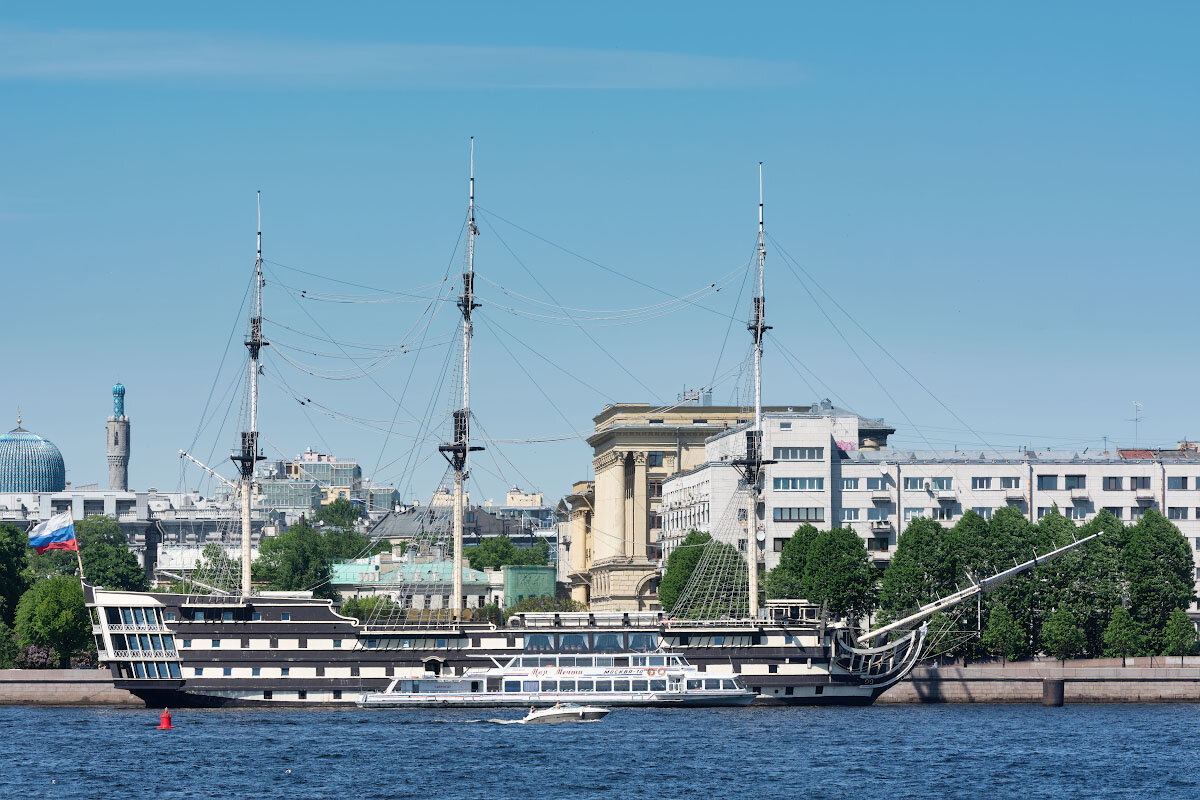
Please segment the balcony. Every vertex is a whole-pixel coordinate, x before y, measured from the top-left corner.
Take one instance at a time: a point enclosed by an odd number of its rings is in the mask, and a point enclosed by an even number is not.
[[[957,500],[957,494],[955,490],[951,489],[946,489],[942,490],[934,489],[932,493],[935,499],[940,503],[953,502]]]
[[[1072,501],[1086,501],[1090,499],[1089,491],[1085,488],[1072,488],[1070,491]]]
[[[869,523],[870,530],[874,533],[889,533],[893,530],[893,526],[891,520],[874,520]]]
[[[893,498],[893,493],[886,489],[878,489],[874,490],[871,490],[871,499],[875,502],[890,502]]]
[[[1024,500],[1026,496],[1024,492],[1021,488],[1004,488],[1005,498],[1008,500]]]
[[[1153,502],[1155,498],[1155,494],[1152,489],[1140,488],[1135,491],[1136,498],[1139,503],[1146,503]]]

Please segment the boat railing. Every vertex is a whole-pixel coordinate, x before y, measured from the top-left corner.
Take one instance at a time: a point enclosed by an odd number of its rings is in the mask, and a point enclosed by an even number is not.
[[[178,659],[179,655],[177,650],[113,650],[110,658],[119,659],[159,660],[172,659]]]

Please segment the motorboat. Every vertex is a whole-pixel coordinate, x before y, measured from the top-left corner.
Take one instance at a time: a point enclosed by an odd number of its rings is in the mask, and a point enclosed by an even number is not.
[[[537,723],[545,723],[549,724],[577,722],[596,722],[601,720],[610,713],[609,709],[596,706],[585,706],[573,703],[562,703],[548,708],[540,709],[531,708],[529,713],[520,721],[524,724]]]

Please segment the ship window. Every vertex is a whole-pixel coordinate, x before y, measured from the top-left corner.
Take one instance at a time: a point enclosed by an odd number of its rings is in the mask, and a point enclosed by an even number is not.
[[[285,612],[281,613],[281,620],[284,621],[289,621],[291,620],[291,616],[289,612]]]
[[[544,657],[537,660],[540,667],[556,667],[556,659],[553,657]]]
[[[181,674],[179,666],[176,662],[168,662],[169,676],[176,679],[181,678]]]
[[[712,636],[712,645],[724,645],[724,636]]]
[[[273,696],[273,692],[270,690],[265,690],[263,693],[264,700],[270,700]]]
[[[140,678],[146,678],[145,673],[144,666],[142,662],[133,662],[135,677]]]
[[[128,608],[121,608],[120,610],[122,617],[123,623],[126,625],[132,625],[133,624],[132,610]]]
[[[719,690],[721,687],[721,681],[718,679],[705,679],[705,690]]]
[[[445,648],[447,645],[447,639],[441,638],[436,640],[436,648]]]
[[[174,650],[175,646],[173,636],[168,634],[162,636],[162,642],[165,650]]]
[[[146,623],[143,611],[140,607],[132,609],[135,622],[139,625],[145,625]]]
[[[615,680],[613,683],[613,690],[619,692],[630,692],[630,680]]]
[[[520,692],[520,681],[507,681],[507,679],[504,683],[504,692]]]
[[[547,652],[553,650],[551,635],[547,634],[527,634],[524,638],[524,648],[526,651],[539,652]]]
[[[284,677],[290,676],[290,668],[286,667],[282,667],[284,668],[281,668],[281,676]]]
[[[560,650],[564,652],[582,652],[588,650],[586,634],[562,634],[560,637]]]
[[[366,644],[368,649],[374,649],[378,647],[378,640],[368,640]]]
[[[663,656],[649,656],[649,666],[664,666],[666,662],[666,658]]]
[[[721,688],[727,690],[736,690],[737,688],[736,682],[734,680],[726,679],[721,681]],[[787,693],[790,695],[791,691],[790,686]]]
[[[630,636],[630,649],[640,651],[653,650],[657,648],[656,635],[647,633],[632,633]]]
[[[539,691],[539,681],[522,681],[522,691],[526,693],[535,693]]]
[[[623,649],[623,638],[622,634],[614,633],[600,633],[595,635],[595,649],[599,651],[610,651]]]
[[[689,690],[698,690],[702,688],[703,681],[699,679],[690,679],[685,683],[687,684],[686,688]]]
[[[645,680],[632,680],[632,691],[637,692],[644,692],[648,691],[648,682]]]
[[[342,644],[342,640],[340,639],[334,639],[333,642],[333,647],[336,648],[340,648]]]
[[[192,640],[188,639],[184,639],[182,645],[185,648],[190,648],[192,645]]]
[[[306,690],[298,690],[297,694],[298,696],[298,700],[304,700],[307,698],[307,694]]]
[[[318,666],[314,668],[316,677],[325,677],[325,666]],[[388,666],[385,673],[387,677],[393,677],[393,668],[390,666]]]
[[[222,613],[222,621],[233,621],[234,615],[232,611],[226,611]]]
[[[173,612],[166,612],[166,621],[176,621],[176,614]]]
[[[203,676],[203,667],[194,667],[193,672],[194,676]]]
[[[607,692],[612,691],[612,680],[597,680],[595,684],[596,688],[595,689],[596,692]]]
[[[629,657],[614,656],[613,659],[613,666],[621,667],[625,667],[629,666]]]
[[[253,677],[257,677],[261,675],[261,668],[257,667],[253,667],[252,670],[252,675]]]
[[[577,666],[575,657],[567,656],[560,656],[558,660],[558,665],[561,667],[573,667]]]
[[[575,661],[577,667],[589,667],[593,666],[593,658],[589,657],[576,657]],[[1200,518],[1200,515],[1197,516]]]
[[[162,650],[162,639],[159,635],[155,635],[150,637],[152,645],[152,649],[157,651]]]
[[[232,668],[228,667],[224,667],[226,668],[223,668],[223,676],[231,676],[232,674]]]
[[[631,659],[631,666],[646,666],[646,657],[642,656],[632,656]]]
[[[585,681],[577,681],[577,690],[580,692],[590,692],[594,691],[594,683],[590,680]]]
[[[251,616],[251,621],[261,621],[261,613],[257,612],[253,612]]]
[[[204,621],[204,610],[193,610],[193,620],[199,622]]]
[[[342,690],[334,690],[332,700],[342,700]]]
[[[220,640],[218,639],[212,639],[211,642],[211,646],[214,648],[219,648],[220,646]]]
[[[598,656],[594,658],[596,667],[613,666],[613,658],[610,656]]]
[[[815,694],[819,694],[817,695],[823,694],[823,686],[816,686],[815,689]]]
[[[576,681],[559,681],[559,692],[574,692],[576,689]]]

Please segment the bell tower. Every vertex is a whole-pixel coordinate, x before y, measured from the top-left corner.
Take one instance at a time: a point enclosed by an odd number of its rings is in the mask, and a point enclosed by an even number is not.
[[[108,418],[107,432],[108,488],[111,491],[128,491],[128,467],[130,451],[130,424],[124,408],[125,387],[119,382],[113,386],[113,414]]]

